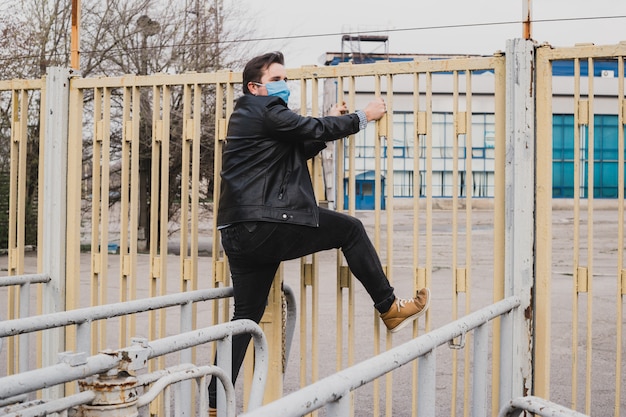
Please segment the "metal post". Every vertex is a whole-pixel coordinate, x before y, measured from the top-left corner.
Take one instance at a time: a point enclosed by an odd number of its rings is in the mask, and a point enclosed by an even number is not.
[[[418,358],[418,365],[419,369],[418,378],[418,416],[434,417],[436,398],[436,355],[434,351],[430,351]]]
[[[137,383],[137,378],[124,371],[119,372],[116,368],[108,373],[99,375],[88,379],[79,381],[79,385],[82,391],[92,391],[95,395],[95,399],[88,405],[82,406],[82,417],[134,417],[138,416],[138,409],[137,404],[138,400]]]
[[[72,0],[71,19],[72,24],[71,33],[71,66],[73,69],[78,70],[80,66],[80,24],[81,8],[81,4],[80,0]]]
[[[472,416],[487,416],[487,378],[489,345],[488,338],[489,334],[487,325],[481,325],[474,330],[474,359],[473,363],[472,404]]]
[[[19,370],[22,372],[29,370],[30,346],[29,336],[26,334],[19,336]],[[30,283],[26,283],[20,286],[19,298],[20,298],[19,306],[20,312],[20,317],[28,317],[30,313],[29,311],[30,303]]]
[[[232,333],[217,342],[217,347],[218,367],[223,370],[227,377],[232,381]],[[222,384],[218,382],[217,387],[217,403],[218,417],[224,416],[225,411],[227,408],[227,402],[225,388]]]
[[[65,68],[52,67],[47,70],[46,89],[45,113],[43,196],[43,229],[40,247],[43,251],[42,262],[42,271],[52,279],[43,286],[42,314],[65,311],[66,234],[67,153],[69,109],[69,81],[72,70]],[[44,332],[42,338],[42,366],[49,366],[57,363],[57,353],[65,350],[65,335],[63,329],[55,329]],[[63,395],[63,386],[57,386],[44,393],[44,398],[55,398]]]
[[[193,303],[188,303],[181,305],[180,314],[181,317],[180,328],[181,333],[192,331],[193,313]],[[191,381],[182,381],[176,389],[180,399],[189,399],[193,398],[193,390]],[[177,405],[180,405],[181,408],[178,415],[183,416],[192,416],[192,406],[191,401],[177,401]],[[193,363],[193,352],[191,348],[180,351],[180,363]],[[158,237],[155,236],[150,239],[155,239]]]
[[[523,16],[523,38],[527,40],[532,40],[532,0],[522,0],[523,6],[523,12],[522,10]]]
[[[510,392],[505,392],[503,387],[500,395],[500,399],[511,399],[532,391],[532,334],[533,316],[525,317],[531,306],[531,293],[534,289],[534,265],[533,261],[534,235],[534,200],[528,196],[534,196],[534,154],[535,144],[533,67],[534,69],[534,46],[531,41],[520,39],[507,41],[506,55],[507,59],[506,69],[507,77],[506,97],[507,103],[506,143],[505,242],[505,296],[518,296],[521,301],[521,307],[513,312],[512,323],[510,352],[502,352],[502,360],[506,361],[505,356],[511,355],[510,361],[511,367],[503,370],[503,376],[511,381]]]

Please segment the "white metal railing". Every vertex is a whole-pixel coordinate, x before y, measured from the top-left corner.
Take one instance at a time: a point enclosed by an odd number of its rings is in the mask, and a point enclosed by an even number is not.
[[[45,402],[28,402],[33,389],[47,388],[89,375],[81,371],[75,375],[50,367],[27,372],[29,353],[27,334],[35,332],[69,326],[76,326],[78,353],[59,353],[60,366],[83,364],[90,350],[91,330],[94,321],[171,307],[180,306],[180,320],[190,322],[193,311],[190,305],[194,303],[230,297],[234,294],[232,287],[223,287],[168,295],[48,314],[5,321],[0,321],[0,351],[3,338],[20,335],[21,373],[0,379],[0,407],[12,404],[13,413],[20,416],[39,415],[44,410],[49,413],[60,411],[91,402],[94,396],[83,393],[64,397]],[[165,398],[169,398],[169,384],[195,378],[202,391],[207,375],[216,376],[223,383],[218,389],[218,402],[225,398],[224,406],[228,411],[234,406],[234,393],[230,379],[230,371],[226,374],[222,369],[231,369],[230,360],[231,355],[230,340],[218,344],[218,351],[223,349],[224,353],[220,354],[220,368],[213,366],[197,367],[186,363],[192,360],[190,348],[202,342],[202,334],[196,334],[195,340],[184,345],[180,335],[168,338],[176,349],[181,351],[180,361],[183,365],[150,373],[139,378],[139,385],[146,385],[156,382],[149,394],[154,395],[165,389]],[[284,284],[283,289],[287,303],[285,351],[288,358],[294,332],[296,316],[295,298],[290,287]],[[26,275],[8,277],[2,281],[3,285],[27,285],[34,282],[45,282],[50,279],[45,275]],[[218,325],[214,330],[201,330],[229,339],[233,335],[227,335],[219,330],[223,328],[230,329],[228,325]],[[159,343],[151,343],[154,358],[169,353],[163,348],[158,352]],[[255,388],[254,401],[251,393],[251,407],[257,400],[261,404],[263,390],[257,393]],[[15,384],[27,389],[24,393],[12,391]],[[200,408],[205,407],[205,395],[200,397]],[[147,396],[140,400],[138,407],[143,406],[143,402],[150,402]],[[267,379],[264,375],[259,376],[255,375],[254,380]],[[25,377],[26,385],[15,381]],[[234,415],[234,408],[227,412],[229,416]],[[134,339],[140,343],[147,344],[143,339]],[[40,384],[32,387],[31,380]],[[226,390],[223,397],[219,393],[222,389]],[[257,325],[253,330],[261,332]],[[191,393],[187,388],[184,395]],[[107,372],[100,369],[96,373]],[[238,320],[236,326],[242,325]],[[69,376],[69,380],[62,379]]]
[[[234,388],[230,379],[232,340],[233,335],[247,333],[252,335],[255,356],[252,385],[249,397],[249,408],[254,409],[261,405],[267,379],[268,351],[266,339],[260,327],[250,320],[238,320],[167,337],[150,342],[144,339],[135,339],[133,346],[88,357],[84,354],[63,354],[60,363],[48,367],[0,378],[0,406],[22,402],[25,396],[54,385],[77,381],[84,391],[78,394],[46,402],[38,401],[30,404],[16,404],[0,410],[10,416],[33,416],[51,413],[67,412],[70,408],[82,405],[96,410],[100,407],[105,410],[109,407],[134,409],[147,406],[162,391],[166,391],[166,413],[169,413],[169,385],[191,379],[199,380],[200,404],[201,415],[207,415],[207,375],[215,375],[223,383],[218,385],[218,405],[227,410],[227,417],[235,416]],[[133,378],[128,372],[144,369],[149,360],[213,341],[217,341],[218,366],[206,366],[180,365],[172,370],[163,370]],[[191,415],[191,390],[180,384],[176,415]],[[152,388],[141,396],[136,395],[136,388],[151,384]]]
[[[498,416],[501,417],[518,417],[522,412],[527,411],[539,416],[546,417],[589,417],[585,414],[582,414],[574,410],[569,409],[541,398],[532,396],[526,396],[513,399],[504,407],[503,407]]]
[[[0,277],[0,287],[4,287],[18,285],[22,287],[25,286],[36,283],[46,283],[50,281],[50,276],[46,274],[27,274],[23,275],[19,275]]]
[[[435,416],[435,349],[440,346],[466,334],[474,329],[473,386],[472,416],[487,415],[488,361],[488,331],[486,324],[497,317],[501,317],[503,334],[508,334],[514,324],[508,314],[521,305],[519,297],[512,296],[475,312],[378,355],[323,379],[258,409],[246,413],[240,416],[253,417],[299,417],[326,406],[326,417],[350,416],[351,400],[350,393],[360,387],[367,384],[392,371],[418,358],[419,363],[418,388],[418,415],[422,417]],[[510,369],[512,350],[501,355],[502,370]]]
[[[95,321],[169,307],[180,306],[181,322],[191,322],[193,312],[190,307],[192,303],[230,297],[232,296],[232,287],[225,287],[216,289],[199,290],[162,296],[72,310],[4,321],[0,321],[0,350],[2,339],[6,337],[63,327],[75,325],[77,329],[77,352],[91,353],[91,323]],[[20,362],[20,372],[28,370],[28,362],[30,349],[27,338],[22,338],[20,342],[19,352]],[[7,277],[6,283],[10,281],[20,281],[20,277]]]

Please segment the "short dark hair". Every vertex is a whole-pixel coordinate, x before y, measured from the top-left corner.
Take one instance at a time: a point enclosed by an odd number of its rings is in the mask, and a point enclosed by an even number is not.
[[[243,94],[251,94],[248,88],[248,82],[260,82],[263,72],[268,69],[270,65],[276,63],[284,65],[284,55],[280,52],[277,51],[264,54],[251,59],[245,66],[243,73]]]

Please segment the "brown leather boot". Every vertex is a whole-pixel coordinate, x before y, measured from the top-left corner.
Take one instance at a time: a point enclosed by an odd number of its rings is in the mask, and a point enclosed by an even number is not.
[[[427,288],[423,288],[417,292],[415,298],[406,299],[396,298],[396,299],[390,309],[386,312],[381,314],[380,316],[386,326],[392,333],[400,330],[424,314],[428,309],[430,301],[430,290]]]

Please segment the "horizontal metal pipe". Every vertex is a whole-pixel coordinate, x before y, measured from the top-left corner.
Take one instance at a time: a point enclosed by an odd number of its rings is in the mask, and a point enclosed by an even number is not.
[[[527,396],[525,397],[521,397],[510,400],[509,404],[502,409],[498,415],[500,417],[512,417],[520,415],[522,411],[528,411],[536,415],[547,417],[590,417],[586,415],[538,397],[532,396]]]
[[[51,277],[47,274],[27,274],[23,275],[17,275],[0,277],[0,287],[4,287],[8,286],[29,284],[40,283],[46,283],[50,281]]]
[[[149,359],[172,353],[212,341],[219,340],[231,335],[248,333],[252,335],[255,345],[258,343],[260,347],[266,348],[265,336],[259,326],[251,320],[243,319],[219,324],[188,332],[170,336],[149,342],[148,346],[149,350]],[[258,352],[262,355],[264,353]]]
[[[106,354],[100,354],[86,358],[83,364],[75,366],[65,363],[60,363],[47,367],[7,376],[0,379],[0,399],[11,397],[58,385],[63,383],[85,378],[92,375],[106,372],[117,367],[121,360],[118,356],[114,356]]]
[[[96,395],[91,391],[86,391],[74,395],[42,403],[42,404],[23,409],[3,415],[5,417],[37,417],[61,412],[80,405],[92,403]]]
[[[231,297],[233,293],[232,287],[218,288],[192,291],[123,302],[66,311],[5,321],[0,321],[0,338],[9,336],[78,324],[125,315],[185,304],[191,302],[197,302],[215,299]]]
[[[14,404],[28,402],[29,398],[27,394],[23,394],[21,395],[0,400],[0,407],[4,407],[5,406]]]
[[[437,347],[516,308],[520,305],[520,298],[513,296],[500,301],[394,348],[323,379],[287,396],[260,408],[241,415],[241,417],[267,417],[271,416],[292,417],[302,416],[322,407],[326,404],[339,400],[343,396],[383,375],[396,369],[432,351]]]
[[[151,384],[163,377],[167,376],[174,373],[188,371],[196,369],[197,367],[196,365],[189,363],[176,364],[178,365],[171,366],[165,369],[156,370],[150,373],[138,375],[136,376],[138,385],[143,386]]]

